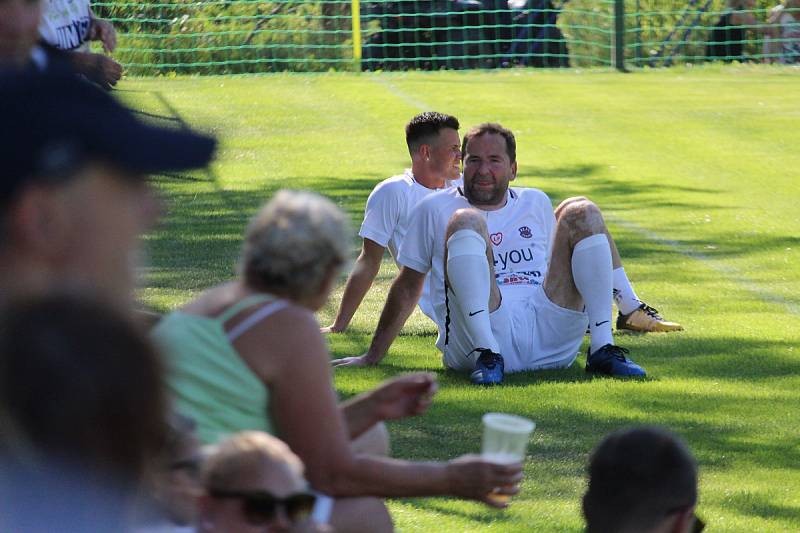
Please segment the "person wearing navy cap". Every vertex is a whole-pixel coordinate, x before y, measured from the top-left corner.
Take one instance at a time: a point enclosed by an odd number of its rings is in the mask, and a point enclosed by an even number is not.
[[[144,123],[111,96],[69,74],[50,74],[16,71],[0,75],[0,160],[3,166],[0,175],[0,304],[54,291],[87,293],[124,309],[131,309],[139,235],[153,225],[159,216],[160,205],[147,175],[203,167],[212,159],[216,143],[215,139],[186,130],[165,129]]]

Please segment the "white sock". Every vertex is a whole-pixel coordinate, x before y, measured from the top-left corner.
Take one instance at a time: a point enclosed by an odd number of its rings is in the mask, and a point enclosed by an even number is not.
[[[625,272],[624,267],[620,267],[613,270],[613,288],[614,300],[620,312],[624,315],[630,314],[635,310],[640,307],[641,303],[630,282]]]
[[[489,314],[490,284],[490,272],[486,254],[486,242],[480,234],[470,229],[462,229],[453,233],[447,241],[447,275],[450,289],[455,297],[451,304],[458,307],[462,315],[467,331],[472,339],[475,348],[487,348],[499,354],[499,346],[492,332]],[[475,362],[480,354],[474,353],[469,356]]]
[[[607,344],[613,344],[613,339],[611,331],[612,307],[611,295],[612,291],[612,259],[607,237],[603,234],[594,234],[578,242],[574,248],[571,263],[574,282],[583,300],[589,319],[590,337],[590,352],[593,353],[598,349]]]

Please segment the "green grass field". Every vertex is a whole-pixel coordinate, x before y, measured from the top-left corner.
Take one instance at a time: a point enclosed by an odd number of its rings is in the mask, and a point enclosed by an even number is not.
[[[588,453],[604,434],[622,426],[647,423],[667,426],[685,438],[701,463],[699,512],[711,531],[800,531],[800,209],[799,71],[790,69],[730,66],[621,74],[599,71],[512,71],[362,75],[342,74],[217,78],[135,79],[123,81],[119,94],[136,108],[166,118],[180,118],[223,139],[219,157],[210,172],[156,178],[169,207],[162,225],[149,236],[150,266],[144,273],[142,299],[163,312],[190,300],[199,291],[233,275],[243,228],[250,214],[278,188],[312,188],[332,198],[352,216],[354,255],[358,242],[355,232],[369,191],[379,181],[408,165],[402,127],[412,115],[429,108],[457,115],[465,126],[497,120],[517,132],[520,170],[516,185],[542,188],[554,202],[576,194],[586,194],[602,206],[639,295],[687,328],[675,334],[620,335],[618,341],[649,371],[648,379],[637,382],[586,377],[583,354],[569,370],[511,375],[504,386],[488,389],[469,386],[464,377],[442,371],[432,324],[416,311],[380,368],[337,370],[333,378],[342,396],[360,392],[401,371],[430,370],[439,373],[440,393],[424,417],[390,425],[395,456],[419,459],[445,459],[479,449],[481,415],[489,410],[517,413],[538,421],[529,449],[522,492],[504,513],[452,499],[398,499],[389,503],[399,531],[579,531],[583,527],[579,505]],[[387,257],[378,279],[348,333],[330,337],[333,356],[357,355],[366,349],[396,267]],[[324,324],[332,319],[342,287],[319,317]]]

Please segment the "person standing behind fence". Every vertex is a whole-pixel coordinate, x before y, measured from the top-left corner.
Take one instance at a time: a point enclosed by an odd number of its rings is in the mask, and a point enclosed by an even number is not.
[[[766,47],[770,60],[776,57],[781,64],[797,64],[800,60],[800,0],[783,0],[783,2],[772,9],[767,21],[771,30],[771,39]]]
[[[749,29],[767,32],[767,28],[755,19],[753,12],[755,5],[755,0],[728,0],[726,9],[721,15],[719,20],[712,29],[706,51],[706,56],[713,60],[723,60],[727,62],[736,61],[744,62],[748,59],[745,53],[745,46],[747,42],[747,30]]]
[[[61,50],[70,52],[69,58],[76,71],[101,87],[108,90],[120,80],[123,70],[120,64],[107,55],[89,52],[89,41],[99,41],[102,45],[105,54],[111,54],[117,46],[117,34],[112,24],[95,16],[89,4],[89,0],[44,0],[42,17],[39,26],[39,32],[43,41],[49,45]]]

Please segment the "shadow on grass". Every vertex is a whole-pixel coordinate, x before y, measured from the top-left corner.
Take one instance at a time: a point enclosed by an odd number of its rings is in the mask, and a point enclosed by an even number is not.
[[[777,518],[789,521],[796,521],[800,520],[800,507],[796,506],[780,505],[770,501],[767,495],[760,494],[756,494],[749,492],[740,492],[730,496],[730,501],[737,512],[741,514],[760,517],[766,519],[773,519]]]

